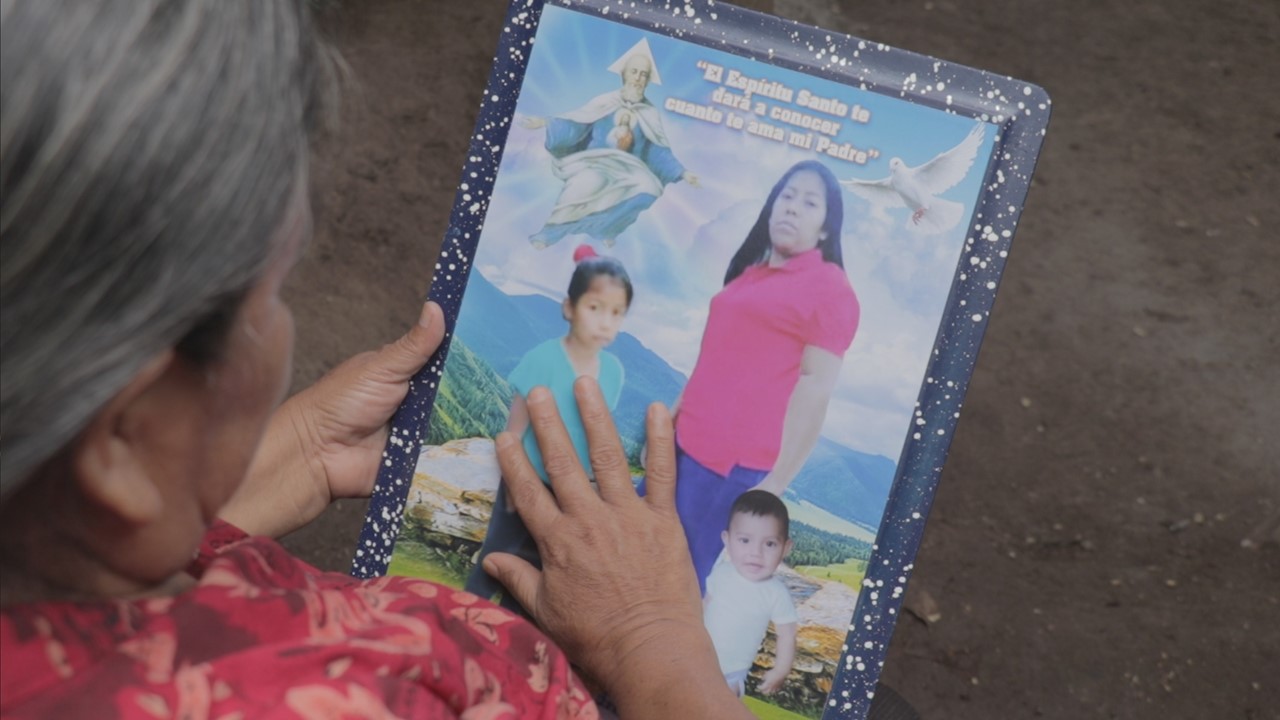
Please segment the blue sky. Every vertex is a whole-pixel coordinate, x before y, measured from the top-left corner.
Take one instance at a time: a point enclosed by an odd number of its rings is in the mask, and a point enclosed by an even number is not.
[[[710,299],[717,290],[729,259],[741,242],[774,182],[789,166],[802,159],[821,159],[841,179],[887,177],[889,159],[896,156],[913,167],[958,144],[977,121],[839,84],[548,5],[544,12],[517,109],[519,115],[544,116],[566,112],[619,85],[619,77],[606,68],[643,38],[648,38],[662,84],[649,86],[647,97],[660,107],[669,96],[706,106],[717,85],[706,80],[697,64],[704,60],[755,78],[762,78],[868,109],[871,118],[865,125],[846,118],[834,140],[881,151],[879,157],[860,165],[664,111],[663,123],[675,155],[701,179],[701,187],[674,183],[610,249],[596,249],[619,258],[633,277],[637,296],[623,328],[686,374],[694,365]],[[940,234],[922,235],[908,231],[908,209],[883,209],[845,191],[842,241],[846,268],[862,306],[862,325],[845,361],[824,429],[824,435],[853,449],[898,459],[969,223]],[[511,131],[476,256],[475,266],[499,287],[512,294],[539,293],[561,301],[572,269],[571,251],[587,239],[572,237],[539,251],[526,240],[542,226],[560,191],[541,132],[516,125]],[[939,197],[964,203],[966,219],[971,215],[997,129],[988,125],[975,166],[961,183]],[[765,100],[768,104],[801,110],[796,104]]]

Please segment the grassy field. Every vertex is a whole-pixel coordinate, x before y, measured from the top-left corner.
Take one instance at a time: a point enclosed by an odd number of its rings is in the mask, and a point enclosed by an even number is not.
[[[866,572],[866,562],[858,559],[852,559],[839,564],[824,566],[801,566],[794,568],[799,573],[817,579],[833,580],[846,585],[856,591],[861,590],[861,584]]]
[[[466,580],[465,576],[446,566],[432,551],[422,544],[410,541],[400,540],[396,544],[393,556],[387,570],[388,574],[424,579],[459,588],[463,586]]]
[[[824,531],[840,534],[869,543],[875,542],[876,529],[864,527],[838,517],[808,502],[790,502],[786,503],[791,520],[804,523]]]
[[[772,705],[751,697],[745,697],[744,702],[754,715],[761,720],[810,720],[807,716],[801,715]]]

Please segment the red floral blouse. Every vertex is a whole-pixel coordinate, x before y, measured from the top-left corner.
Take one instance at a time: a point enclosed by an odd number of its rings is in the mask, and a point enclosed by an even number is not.
[[[361,719],[419,719],[598,718],[597,709],[558,649],[530,624],[472,595],[420,580],[392,577],[364,581],[318,570],[293,557],[272,540],[251,537],[222,522],[210,530],[191,569],[199,584],[176,597],[100,602],[50,602],[13,606],[0,610],[0,715],[4,718],[48,718],[234,720],[254,718]]]

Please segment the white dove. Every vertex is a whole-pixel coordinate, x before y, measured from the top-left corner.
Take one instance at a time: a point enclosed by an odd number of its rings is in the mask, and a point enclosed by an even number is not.
[[[847,190],[873,203],[889,208],[907,207],[913,210],[907,224],[908,229],[927,234],[946,232],[960,222],[963,211],[961,203],[934,197],[957,185],[968,173],[973,164],[984,136],[984,124],[977,124],[959,144],[917,167],[907,167],[900,158],[894,157],[889,162],[890,176],[879,180],[866,180],[852,179],[839,181]]]

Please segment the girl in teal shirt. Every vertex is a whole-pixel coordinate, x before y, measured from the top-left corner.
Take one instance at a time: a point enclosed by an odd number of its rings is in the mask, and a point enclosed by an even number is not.
[[[507,378],[514,390],[507,430],[522,436],[523,445],[533,467],[546,483],[548,479],[534,434],[529,426],[525,398],[534,387],[545,386],[553,395],[557,408],[584,468],[590,468],[587,441],[573,392],[573,384],[578,377],[589,376],[596,379],[611,411],[616,407],[624,383],[624,370],[618,358],[604,349],[616,338],[633,298],[633,286],[625,268],[616,258],[600,256],[589,246],[583,245],[573,253],[576,266],[561,310],[570,328],[566,335],[545,341],[527,352]],[[505,552],[517,555],[540,567],[533,540],[506,495],[505,485],[500,485],[481,552],[465,586],[466,590],[489,599],[503,588],[482,569],[480,562],[490,552]],[[512,605],[504,597],[503,605]]]

